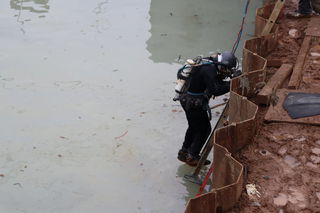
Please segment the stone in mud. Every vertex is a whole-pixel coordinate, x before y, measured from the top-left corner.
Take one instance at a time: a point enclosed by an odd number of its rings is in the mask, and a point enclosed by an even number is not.
[[[313,154],[318,155],[320,155],[320,149],[318,148],[314,148],[311,150]]]
[[[289,32],[289,36],[292,38],[297,38],[301,37],[301,33],[296,29],[290,29]]]
[[[316,197],[317,195],[318,200],[320,200],[320,192],[316,192]]]
[[[301,157],[300,155],[300,160],[304,165],[307,161],[307,160],[306,156],[302,155]]]
[[[287,148],[284,146],[280,148],[278,152],[278,154],[283,155],[287,152]]]
[[[320,57],[320,53],[316,52],[312,52],[309,54],[313,57]]]
[[[278,196],[273,199],[275,205],[279,207],[283,207],[286,206],[286,205],[288,201],[288,196],[286,194],[280,193]]]
[[[313,169],[317,169],[318,167],[318,166],[310,162],[308,162],[307,161],[306,166]]]
[[[302,137],[295,139],[295,141],[300,142],[302,142],[306,140],[306,138],[302,136]]]
[[[305,196],[302,192],[297,189],[292,188],[290,189],[291,193],[289,194],[288,201],[291,202],[293,204],[294,204],[301,208],[305,208],[306,206],[306,200]]]
[[[292,168],[294,168],[300,165],[300,162],[299,162],[293,157],[289,155],[287,155],[284,157],[284,161]]]
[[[312,162],[312,163],[316,164],[320,163],[320,157],[313,155],[312,154],[310,158]]]
[[[320,64],[320,60],[313,60],[312,63],[315,64]]]

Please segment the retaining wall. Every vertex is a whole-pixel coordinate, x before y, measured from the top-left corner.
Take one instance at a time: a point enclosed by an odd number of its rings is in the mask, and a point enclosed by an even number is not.
[[[244,166],[232,157],[236,153],[250,142],[256,133],[256,117],[258,109],[257,105],[247,99],[255,97],[256,95],[265,84],[266,78],[266,72],[267,60],[264,58],[277,46],[277,34],[278,26],[276,23],[272,29],[272,33],[266,36],[259,36],[267,22],[267,20],[271,14],[274,7],[274,4],[257,9],[256,18],[255,33],[257,37],[246,41],[244,45],[243,54],[243,74],[236,78],[232,79],[231,83],[229,104],[228,111],[228,121],[229,125],[223,127],[216,130],[209,140],[214,140],[213,160],[214,168],[212,176],[212,183],[210,192],[204,194],[198,197],[189,200],[186,207],[185,213],[215,213],[218,211],[225,211],[231,208],[235,205],[239,198],[243,189],[244,181]]]

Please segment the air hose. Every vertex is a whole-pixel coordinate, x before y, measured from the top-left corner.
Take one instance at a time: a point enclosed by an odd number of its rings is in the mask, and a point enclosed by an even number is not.
[[[244,26],[245,20],[248,10],[249,5],[251,0],[247,0],[245,7],[243,16],[241,26],[237,36],[237,38],[234,44],[232,49],[232,53],[235,54],[236,51],[240,42],[240,41],[242,34]]]

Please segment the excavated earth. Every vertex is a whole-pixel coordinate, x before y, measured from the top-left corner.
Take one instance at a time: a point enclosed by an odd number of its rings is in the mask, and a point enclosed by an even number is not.
[[[320,126],[305,125],[292,123],[265,123],[263,119],[269,107],[260,106],[259,109],[259,117],[257,134],[250,145],[243,149],[239,155],[238,160],[247,166],[247,184],[254,184],[260,195],[250,196],[244,190],[238,203],[230,212],[234,213],[239,212],[243,213],[254,212],[296,212],[311,213],[320,212]],[[309,18],[297,19],[288,19],[285,15],[281,15],[278,20],[280,25],[278,46],[266,59],[280,59],[284,63],[288,63],[295,64],[298,53],[304,37],[304,31],[309,23]],[[306,58],[302,80],[299,89],[318,89],[320,92],[320,39],[312,41],[309,52]],[[295,10],[297,6],[297,0],[290,0],[286,2],[283,13],[285,14],[289,11]],[[267,68],[269,78],[278,68]],[[282,87],[287,88],[287,82]],[[271,3],[275,1],[266,1],[266,3]]]

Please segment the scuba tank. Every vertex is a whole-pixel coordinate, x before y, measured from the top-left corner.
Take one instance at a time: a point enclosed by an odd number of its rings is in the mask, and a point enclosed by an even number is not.
[[[184,66],[178,70],[178,77],[175,88],[175,96],[173,99],[173,101],[175,101],[179,100],[180,95],[187,91],[188,83],[187,81],[190,79],[190,73],[191,75],[194,66],[200,66],[206,64],[212,64],[213,62],[212,60],[207,58],[203,58],[200,56],[199,56],[194,59],[187,59],[187,60]]]
[[[185,92],[186,86],[186,81],[188,80],[192,70],[193,66],[193,65],[197,64],[191,59],[187,59],[186,63],[185,64],[182,68],[178,70],[178,78],[176,82],[175,91],[175,96],[173,99],[173,101],[175,101],[179,100],[179,96],[183,93]]]

